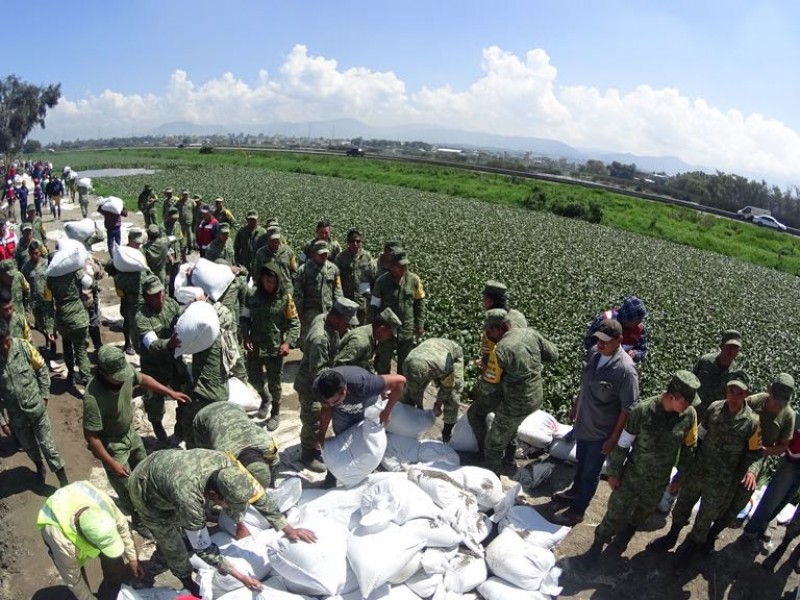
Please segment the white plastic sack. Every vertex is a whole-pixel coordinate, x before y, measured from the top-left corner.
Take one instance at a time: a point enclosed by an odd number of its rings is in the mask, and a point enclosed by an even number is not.
[[[47,277],[57,277],[73,273],[84,267],[89,257],[89,253],[80,241],[62,238],[58,243],[58,249],[47,266],[46,273]]]
[[[738,519],[742,519],[752,517],[756,510],[766,489],[766,485],[763,485],[754,491],[747,504],[737,516]]]
[[[393,408],[391,413],[389,422],[386,428],[387,432],[403,436],[421,439],[424,435],[433,425],[436,418],[432,410],[422,410],[415,407],[398,402]]]
[[[451,477],[459,483],[467,490],[475,495],[479,508],[486,510],[494,509],[504,498],[503,488],[499,478],[495,473],[487,469],[476,466],[462,466],[447,472]]]
[[[460,552],[449,562],[449,567],[444,576],[444,586],[447,591],[459,594],[463,594],[476,589],[478,585],[485,581],[488,575],[486,563],[483,557],[476,557],[465,552]]]
[[[365,419],[344,432],[326,440],[323,446],[322,452],[323,460],[329,471],[336,477],[337,481],[346,487],[352,487],[360,483],[373,471],[378,467],[384,454],[387,442],[385,429],[379,420],[380,411],[385,407],[385,402],[378,402],[365,409]]]
[[[88,238],[94,234],[96,230],[96,224],[91,218],[85,218],[78,221],[72,221],[64,223],[63,228],[66,236],[70,239],[75,240],[81,243],[85,242]]]
[[[229,266],[215,263],[201,257],[193,268],[191,277],[192,285],[201,288],[207,296],[216,301],[220,298],[231,283],[235,277]]]
[[[550,446],[548,451],[551,457],[572,463],[577,465],[577,453],[576,442],[574,439],[568,440],[561,438],[554,440]]]
[[[455,466],[460,465],[460,460],[455,450],[445,443],[434,440],[428,440],[420,441],[413,437],[409,437],[391,433],[387,433],[387,447],[381,463],[384,468],[389,471],[399,471],[406,470],[410,466],[416,464],[430,465],[434,463]]]
[[[453,449],[459,452],[464,452],[477,453],[479,450],[478,442],[470,425],[466,414],[463,414],[457,421],[453,428],[450,441],[448,443]]]
[[[92,183],[91,178],[85,177],[83,178],[79,178],[77,182],[77,186],[86,190],[92,190]]]
[[[421,598],[430,598],[435,594],[440,586],[444,590],[444,572],[428,574],[424,569],[421,569],[403,584],[407,587]]]
[[[478,586],[477,590],[485,600],[550,600],[550,597],[543,594],[537,591],[528,590],[524,590],[505,581],[497,577],[491,577]]]
[[[302,492],[302,483],[299,477],[292,477],[285,480],[275,489],[266,489],[265,493],[277,504],[280,512],[284,513],[297,504]],[[252,506],[248,506],[242,520],[252,534],[264,531],[273,531],[272,527],[265,517]],[[236,525],[223,510],[218,521],[220,528],[231,535],[235,535]]]
[[[261,399],[258,393],[249,383],[245,383],[235,377],[228,378],[229,401],[239,406],[247,412],[254,412],[260,409]]]
[[[367,486],[360,486],[348,489],[342,487],[326,490],[305,488],[298,503],[300,508],[298,520],[290,519],[291,524],[296,527],[300,521],[309,519],[322,518],[335,521],[345,526],[348,531],[357,526],[361,517],[360,509],[362,495]]]
[[[551,551],[527,543],[512,529],[508,527],[499,534],[489,545],[486,550],[486,563],[493,574],[516,586],[526,590],[537,590],[550,595],[559,595],[562,589],[557,586],[557,579],[560,574],[560,570],[555,568],[555,557]]]
[[[361,497],[361,514],[360,525],[371,530],[376,530],[387,527],[390,522],[401,525],[413,519],[424,517],[433,518],[440,512],[429,496],[407,479],[399,479],[394,478],[382,480],[369,485],[364,491]]]
[[[437,440],[422,440],[419,446],[419,465],[435,465],[440,468],[447,467],[447,468],[460,466],[460,458],[457,453],[452,447],[445,443]]]
[[[534,508],[530,506],[513,506],[498,524],[501,533],[507,526],[514,530],[526,541],[530,544],[549,550],[556,546],[570,531],[569,527],[556,525],[548,521]]]
[[[271,571],[268,555],[268,548],[277,546],[279,536],[273,531],[263,531],[230,543],[219,548],[220,553],[230,565],[242,573],[259,580],[265,579]],[[219,597],[226,593],[243,587],[242,583],[230,575],[223,575],[215,570],[212,580],[213,597]]]
[[[403,529],[415,537],[423,541],[426,548],[448,548],[460,545],[464,535],[456,531],[446,522],[440,519],[421,518],[417,518],[408,521],[402,525]]]
[[[347,529],[336,521],[318,518],[306,521],[300,525],[313,531],[317,537],[317,543],[292,542],[285,538],[281,540],[276,548],[269,550],[269,560],[272,567],[282,578],[288,591],[301,594],[332,596],[343,592],[347,581],[348,566],[347,557]]]
[[[143,272],[149,269],[144,255],[139,249],[128,246],[121,246],[115,244],[112,250],[113,266],[120,272]]]
[[[557,420],[550,414],[542,410],[536,410],[523,420],[517,431],[517,439],[536,448],[543,449],[548,447],[552,441],[559,424]]]
[[[174,330],[180,343],[174,350],[175,357],[187,354],[195,354],[208,349],[213,345],[220,333],[219,319],[216,311],[212,305],[206,302],[195,302],[190,304],[178,320]]]
[[[181,595],[189,593],[184,590],[176,590],[169,588],[161,588],[135,589],[123,583],[117,597],[117,600],[174,600]]]
[[[418,569],[424,542],[396,524],[390,524],[379,533],[367,533],[360,527],[353,530],[347,538],[347,559],[357,578],[363,597],[368,597],[379,587],[389,582],[402,583],[403,575],[406,579],[412,576],[416,570],[407,573],[410,564],[416,563]]]
[[[175,299],[181,304],[185,305],[193,302],[205,294],[201,288],[193,286],[184,286],[179,289],[176,286],[175,293]]]
[[[102,208],[104,212],[109,212],[117,215],[121,214],[124,208],[124,201],[120,198],[113,196],[110,196],[98,199],[98,209]]]
[[[313,600],[310,596],[297,594],[287,591],[286,587],[280,577],[272,577],[263,583],[261,592],[253,592],[244,588],[233,591],[214,599],[215,600]]]

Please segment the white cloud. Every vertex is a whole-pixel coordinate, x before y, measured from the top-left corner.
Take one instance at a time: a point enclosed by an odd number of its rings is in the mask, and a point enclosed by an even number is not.
[[[701,98],[688,98],[673,88],[656,89],[644,83],[629,91],[581,86],[559,86],[556,69],[545,50],[535,49],[520,57],[495,46],[484,49],[481,64],[482,76],[462,91],[446,86],[408,91],[404,82],[392,72],[375,72],[363,67],[340,69],[335,59],[310,55],[305,45],[294,46],[274,77],[262,69],[250,84],[229,73],[197,85],[184,70],[175,70],[162,94],[124,94],[107,90],[77,99],[64,98],[48,117],[48,129],[37,136],[46,139],[141,134],[166,122],[180,121],[225,126],[354,118],[374,126],[393,126],[408,123],[420,123],[507,135],[553,138],[575,146],[638,154],[678,156],[688,163],[744,173],[763,173],[765,178],[800,181],[800,134],[779,121],[757,114],[744,115],[738,110],[710,106]]]

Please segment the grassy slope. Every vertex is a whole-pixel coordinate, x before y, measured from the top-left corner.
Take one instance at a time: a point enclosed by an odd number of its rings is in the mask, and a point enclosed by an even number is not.
[[[157,167],[192,163],[196,168],[206,164],[214,164],[259,167],[278,171],[335,177],[385,184],[462,197],[474,198],[494,203],[519,204],[533,194],[543,193],[549,203],[577,202],[582,204],[597,203],[603,210],[602,222],[608,226],[719,253],[755,264],[800,275],[800,238],[745,223],[717,217],[689,209],[565,184],[557,184],[489,174],[467,172],[463,170],[399,162],[320,155],[302,155],[285,152],[254,152],[244,150],[201,155],[194,149],[179,150],[94,151],[57,154],[53,156],[57,167],[67,164],[77,169],[123,166]]]

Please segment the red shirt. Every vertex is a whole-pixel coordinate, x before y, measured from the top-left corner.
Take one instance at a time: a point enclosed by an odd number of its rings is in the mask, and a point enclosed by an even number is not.
[[[17,243],[17,237],[15,232],[7,230],[0,241],[0,260],[13,259]]]
[[[204,250],[209,246],[216,236],[219,222],[212,216],[209,221],[201,221],[197,228],[197,243],[200,248]]]

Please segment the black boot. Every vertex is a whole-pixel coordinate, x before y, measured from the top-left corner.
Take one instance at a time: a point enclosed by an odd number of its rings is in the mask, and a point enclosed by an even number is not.
[[[46,480],[46,472],[47,474],[46,468],[43,462],[38,462],[35,464],[37,473],[37,481],[38,485],[43,486]]]
[[[336,487],[337,483],[336,477],[329,471],[326,474],[325,479],[323,483],[323,489],[331,489]]]
[[[454,424],[450,423],[444,423],[442,430],[442,440],[445,444],[450,441]]]
[[[321,473],[326,471],[326,467],[321,458],[321,452],[312,449],[302,448],[301,460],[304,466],[312,471]]]
[[[259,408],[255,416],[257,419],[261,420],[266,419],[269,413],[269,399],[265,397],[262,397],[261,403]]]
[[[604,543],[595,539],[592,545],[579,559],[580,564],[583,568],[588,569],[592,568],[600,557],[604,546]]]
[[[101,336],[100,328],[95,326],[90,326],[89,331],[91,340],[95,350],[95,352],[99,351],[103,344]]]
[[[708,557],[713,553],[716,540],[720,534],[725,528],[724,526],[720,526],[715,524],[710,530],[706,541],[701,548],[701,553],[704,557]]]
[[[271,414],[266,426],[268,431],[275,431],[278,427],[280,423],[280,418],[279,414],[280,408],[280,402],[272,402],[271,407]]]
[[[59,482],[59,486],[62,487],[69,485],[69,481],[64,468],[62,468],[54,472]]]
[[[620,553],[624,552],[636,531],[636,527],[630,524],[625,526],[615,537],[611,545]]]
[[[679,536],[681,530],[683,526],[682,525],[678,526],[673,524],[668,533],[661,537],[654,540],[647,545],[647,550],[658,551],[667,551],[673,548]]]
[[[200,589],[198,584],[192,579],[191,575],[179,579],[184,588],[192,595],[199,598],[201,595]]]
[[[506,447],[502,461],[502,466],[512,467],[516,467],[516,453],[517,447],[516,440],[512,440]]]
[[[692,540],[688,540],[683,548],[681,549],[676,558],[673,570],[674,574],[679,574],[686,570],[689,567],[699,548],[698,544]]]

